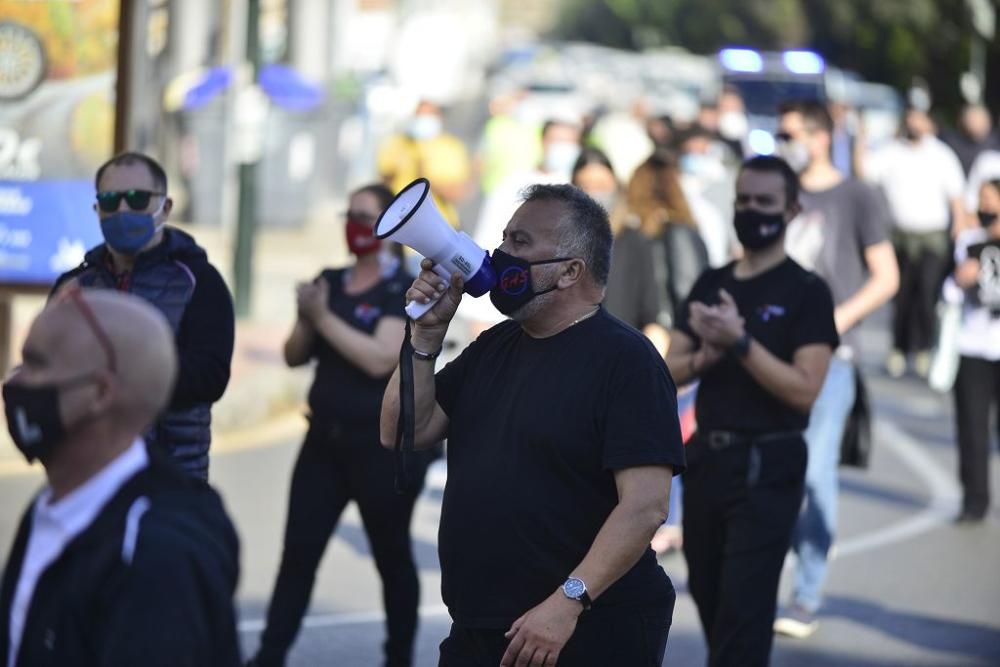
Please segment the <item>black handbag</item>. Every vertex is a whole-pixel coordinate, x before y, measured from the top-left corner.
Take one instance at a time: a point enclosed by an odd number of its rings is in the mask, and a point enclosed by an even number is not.
[[[851,410],[847,417],[841,444],[840,465],[860,468],[864,469],[868,468],[873,444],[870,401],[866,386],[859,369],[855,367],[855,383],[856,397]]]

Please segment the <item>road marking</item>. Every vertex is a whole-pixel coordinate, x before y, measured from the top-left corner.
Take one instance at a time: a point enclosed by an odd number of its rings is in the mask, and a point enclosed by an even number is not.
[[[960,495],[959,487],[950,475],[943,471],[939,462],[929,455],[918,441],[887,419],[875,419],[875,443],[892,451],[928,489],[930,496],[929,504],[916,515],[860,535],[836,542],[836,554],[838,559],[876,549],[911,538],[948,522],[958,511]]]
[[[890,450],[928,489],[930,496],[927,506],[916,515],[836,543],[836,556],[838,560],[907,540],[949,522],[959,508],[960,491],[958,485],[916,439],[885,419],[875,419],[876,445]],[[385,619],[384,611],[372,611],[309,615],[304,618],[303,627],[313,628],[382,623]],[[249,619],[239,622],[240,633],[257,633],[264,629],[265,619]],[[448,611],[443,605],[420,607],[420,618],[447,617]]]
[[[304,618],[302,624],[303,628],[324,628],[363,624],[380,623],[385,621],[385,615],[383,611],[373,610],[374,611],[351,612],[309,615]],[[248,619],[242,621],[237,625],[240,633],[260,633],[265,627],[265,619]],[[448,616],[447,608],[443,605],[421,606],[418,611],[420,618],[436,618]]]

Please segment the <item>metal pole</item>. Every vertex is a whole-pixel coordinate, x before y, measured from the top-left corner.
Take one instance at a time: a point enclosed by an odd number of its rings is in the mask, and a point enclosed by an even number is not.
[[[115,99],[114,153],[120,153],[128,148],[131,117],[132,62],[133,58],[134,14],[133,0],[120,0],[119,7],[119,22],[117,56],[117,67]]]
[[[237,317],[246,317],[250,312],[252,287],[252,267],[253,251],[256,222],[256,160],[240,162],[239,171],[239,187],[238,212],[233,272],[235,293],[234,305]],[[246,58],[252,69],[252,81],[256,81],[257,73],[260,63],[259,32],[260,0],[248,0],[247,17]]]

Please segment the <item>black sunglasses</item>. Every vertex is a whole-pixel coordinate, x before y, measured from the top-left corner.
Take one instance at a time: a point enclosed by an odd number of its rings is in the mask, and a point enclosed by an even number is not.
[[[97,199],[98,205],[102,211],[109,212],[116,212],[118,209],[123,198],[129,208],[134,211],[141,211],[146,209],[149,205],[152,196],[165,196],[165,193],[143,190],[130,190],[126,191],[109,191],[97,193]]]
[[[792,137],[789,133],[785,132],[778,132],[775,136],[776,141],[784,143],[792,142]]]

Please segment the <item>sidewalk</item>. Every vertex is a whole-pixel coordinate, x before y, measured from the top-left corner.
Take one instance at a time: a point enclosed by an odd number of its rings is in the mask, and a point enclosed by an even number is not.
[[[302,420],[288,419],[289,415],[301,411],[312,375],[310,366],[288,370],[283,361],[282,346],[295,318],[294,286],[299,281],[312,279],[323,267],[346,263],[347,255],[341,226],[337,220],[340,209],[332,204],[323,213],[300,229],[261,230],[256,240],[251,317],[237,321],[231,378],[224,396],[213,408],[213,450],[238,444],[249,433],[269,423],[281,422],[280,434],[295,435],[305,425]],[[183,226],[207,251],[212,262],[232,287],[230,237],[219,228]],[[22,342],[32,319],[44,305],[44,297],[21,297],[16,300],[14,308],[13,360],[19,362]],[[5,428],[0,433],[0,474],[17,474],[31,469],[18,454]]]

